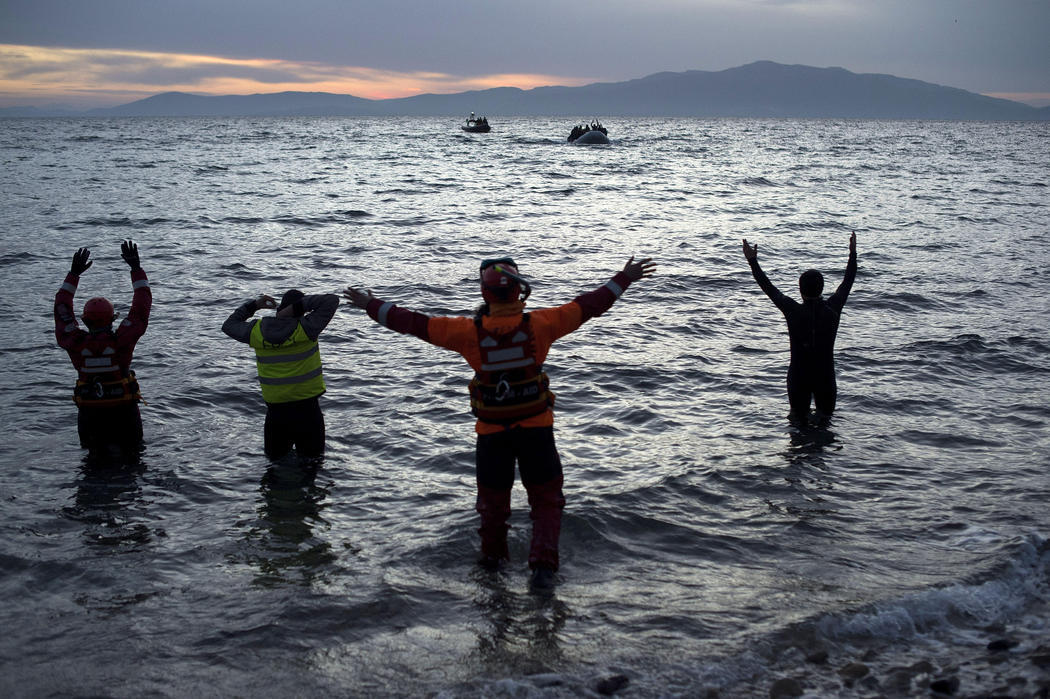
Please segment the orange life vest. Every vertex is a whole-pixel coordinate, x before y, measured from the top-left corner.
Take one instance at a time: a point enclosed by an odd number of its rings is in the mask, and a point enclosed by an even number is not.
[[[142,401],[134,371],[128,369],[126,373],[120,366],[115,335],[111,332],[91,336],[81,349],[79,358],[78,379],[75,386],[73,400],[81,407],[109,407]]]
[[[128,377],[123,377],[117,380],[105,380],[99,377],[87,380],[79,379],[76,384],[74,391],[74,400],[79,407],[110,407],[137,402],[142,400],[138,383],[134,371],[130,371]]]
[[[480,315],[475,320],[482,363],[469,386],[472,411],[481,421],[501,424],[508,424],[542,413],[554,404],[554,395],[549,389],[549,379],[535,359],[535,341],[528,313],[524,313],[520,324],[500,335],[483,327]]]

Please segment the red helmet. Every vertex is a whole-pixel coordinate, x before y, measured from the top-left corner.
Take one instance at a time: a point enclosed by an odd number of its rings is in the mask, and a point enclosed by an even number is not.
[[[88,300],[85,305],[81,317],[84,322],[90,326],[100,327],[101,326],[109,326],[113,321],[115,317],[115,312],[112,303],[105,298],[101,297],[95,297]]]
[[[494,260],[486,260],[482,262],[480,272],[480,280],[483,299],[488,303],[497,302],[505,302],[517,300],[522,293],[523,283],[526,289],[525,296],[528,296],[529,284],[522,279],[512,258],[502,258]]]

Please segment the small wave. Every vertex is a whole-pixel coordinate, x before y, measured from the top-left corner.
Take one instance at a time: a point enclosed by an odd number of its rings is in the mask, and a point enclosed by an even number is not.
[[[984,439],[978,436],[963,434],[957,431],[949,432],[934,432],[919,430],[906,430],[900,433],[900,437],[904,440],[918,445],[952,449],[983,448],[1002,446],[1002,442]]]
[[[776,353],[775,351],[761,348],[737,344],[737,345],[732,346],[731,351],[737,353],[757,355],[767,355]]]
[[[823,231],[831,229],[846,230],[851,230],[849,225],[836,221],[828,221],[803,222],[788,223],[783,226],[786,230],[799,231]]]
[[[1046,366],[1045,357],[1050,351],[1046,344],[1034,339],[1014,335],[1005,341],[987,341],[978,334],[963,334],[947,340],[927,340],[910,343],[903,348],[907,354],[924,357],[927,361],[958,366],[962,363],[992,374],[1006,374],[1047,373],[1050,369]],[[1018,355],[1018,351],[1032,352],[1031,361],[1026,361]]]
[[[901,224],[900,228],[906,229],[911,228],[917,228],[929,230],[939,230],[939,227],[921,220],[917,220]]]
[[[780,186],[768,179],[760,176],[761,177],[749,177],[742,180],[742,184],[752,186],[773,187]]]
[[[393,189],[377,190],[373,194],[380,195],[418,195],[431,193],[427,190],[403,188],[391,188]]]
[[[238,262],[234,262],[227,265],[222,265],[221,268],[224,271],[247,271],[251,269],[248,266],[242,263]]]
[[[263,223],[266,219],[255,217],[247,217],[234,216],[221,219],[221,223],[246,224],[258,224]]]
[[[285,225],[302,226],[316,228],[334,224],[345,224],[354,222],[360,219],[372,216],[369,212],[361,210],[342,210],[316,216],[306,216],[290,214],[276,216],[269,220]]]
[[[915,312],[925,311],[944,306],[943,302],[915,293],[906,292],[902,293],[886,293],[866,301],[866,307],[876,310],[885,310]]]
[[[820,635],[830,639],[841,640],[873,637],[891,639],[911,636],[941,626],[951,626],[954,619],[966,619],[972,624],[983,626],[1008,620],[1042,599],[1046,589],[1050,567],[1050,548],[1042,537],[1032,536],[1020,543],[1015,559],[1006,561],[999,569],[976,575],[975,580],[927,590],[905,598],[878,603],[851,613],[826,615],[815,623]]]
[[[753,688],[757,682],[773,684],[775,676],[798,677],[810,696],[857,696],[869,694],[862,686],[894,696],[918,696],[932,693],[928,687],[940,675],[965,677],[969,696],[975,691],[982,696],[1001,684],[998,676],[1008,669],[1012,676],[1039,675],[1029,660],[1039,655],[1046,622],[1042,617],[1050,568],[1050,548],[1041,536],[1031,535],[1018,544],[1010,560],[969,580],[871,604],[860,608],[829,613],[788,626],[764,638],[755,639],[748,652],[697,667],[697,677],[725,692],[746,683]],[[963,526],[958,537],[960,546],[977,536],[983,545],[997,536]],[[998,647],[1027,646],[1026,652],[995,656]],[[854,679],[848,679],[848,668],[858,671]],[[862,678],[861,685],[853,688],[853,680]],[[961,663],[960,652],[971,657]],[[1003,636],[1008,624],[1012,631]]]
[[[38,256],[28,252],[19,252],[17,253],[8,253],[0,255],[0,266],[5,266],[33,260],[35,259],[39,259],[43,256]]]

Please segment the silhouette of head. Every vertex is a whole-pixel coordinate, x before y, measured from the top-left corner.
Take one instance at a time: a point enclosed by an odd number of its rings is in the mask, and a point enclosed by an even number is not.
[[[304,293],[296,289],[291,289],[284,294],[277,308],[277,315],[281,317],[301,317],[304,313],[304,309],[302,301],[304,297]]]
[[[823,289],[824,281],[822,274],[818,270],[810,269],[801,274],[799,280],[799,287],[802,297],[805,299],[820,298]]]

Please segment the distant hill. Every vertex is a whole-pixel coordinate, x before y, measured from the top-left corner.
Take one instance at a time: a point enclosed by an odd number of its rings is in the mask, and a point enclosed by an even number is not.
[[[84,116],[462,116],[472,111],[480,115],[592,117],[633,116],[836,118],[987,120],[1050,120],[1050,110],[925,82],[881,74],[856,74],[841,68],[820,68],[761,61],[722,71],[665,72],[623,82],[597,83],[579,87],[548,86],[525,90],[507,87],[450,94],[426,94],[406,98],[377,100],[327,93],[286,92],[267,94],[220,96],[204,96],[174,92],[161,94],[113,108],[90,110]],[[11,108],[0,111],[0,116],[41,116],[45,111],[21,114]]]
[[[287,92],[247,95],[205,96],[176,92],[167,92],[114,108],[90,110],[87,115],[108,116],[301,116],[324,115],[370,115],[384,112],[374,112],[374,106],[382,102],[347,95],[313,92]]]

